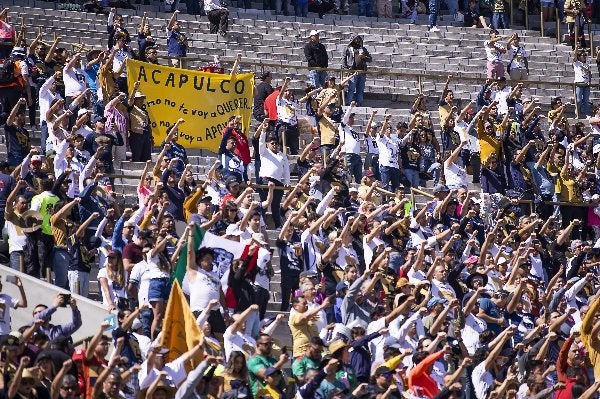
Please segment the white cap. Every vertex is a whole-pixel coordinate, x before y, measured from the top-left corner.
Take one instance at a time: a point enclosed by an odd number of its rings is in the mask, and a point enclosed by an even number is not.
[[[315,31],[314,29],[310,31],[309,36],[314,36],[319,35],[320,32],[316,30]]]
[[[226,229],[225,235],[228,236],[239,236],[243,233],[242,232],[237,224],[230,224]]]

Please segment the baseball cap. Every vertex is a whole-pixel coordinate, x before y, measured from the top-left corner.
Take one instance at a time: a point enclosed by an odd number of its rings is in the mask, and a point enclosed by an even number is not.
[[[239,185],[240,183],[238,179],[234,176],[229,176],[226,180],[226,187],[228,187],[232,185]]]
[[[281,373],[280,370],[273,367],[269,367],[265,370],[264,375],[266,377],[280,373]]]
[[[575,250],[576,248],[584,244],[583,243],[581,240],[577,239],[571,242],[569,249],[571,251]]]
[[[430,309],[434,307],[435,305],[440,304],[446,304],[447,302],[447,300],[441,298],[435,297],[434,297],[430,299],[429,300],[427,304],[427,308]]]
[[[240,229],[238,224],[230,224],[226,229],[225,235],[228,236],[239,236],[243,233],[242,232]]]
[[[309,36],[314,36],[319,35],[319,31],[313,29],[313,31],[312,29],[309,33]]]
[[[373,171],[369,169],[365,171],[364,170],[363,176],[366,177],[373,177],[375,175]]]
[[[79,109],[79,110],[77,114],[78,117],[80,117],[87,114],[90,111],[86,108],[83,108]]]
[[[134,98],[145,98],[146,96],[142,93],[138,91],[137,90],[134,96]]]
[[[200,202],[206,202],[211,203],[212,201],[212,197],[210,196],[206,196],[202,197],[199,201]]]
[[[30,162],[31,160],[31,163],[37,162],[41,163],[42,161],[42,156],[37,154],[32,156]]]
[[[433,189],[433,192],[434,194],[444,192],[450,192],[449,188],[445,185],[441,184],[437,184]]]

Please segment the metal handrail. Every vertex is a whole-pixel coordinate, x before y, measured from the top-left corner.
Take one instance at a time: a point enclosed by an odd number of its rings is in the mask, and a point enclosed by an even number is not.
[[[249,66],[253,66],[261,68],[278,68],[325,71],[337,74],[348,74],[357,72],[363,74],[377,76],[379,75],[401,77],[399,76],[416,78],[421,80],[424,78],[446,81],[448,74],[409,72],[403,72],[390,70],[381,68],[377,68],[365,71],[355,71],[342,68],[328,68],[310,67],[303,65],[284,65],[259,61],[252,61],[242,60],[239,65]],[[547,85],[555,87],[574,87],[573,83],[557,81],[533,80],[524,80],[520,82],[527,85],[534,85],[538,86]],[[182,68],[185,62],[206,62],[211,63],[214,59],[207,57],[182,57],[160,56],[157,58],[166,59],[178,59]],[[481,82],[486,79],[470,76],[453,76],[456,80]],[[221,63],[232,64],[235,61],[227,61],[221,60]]]

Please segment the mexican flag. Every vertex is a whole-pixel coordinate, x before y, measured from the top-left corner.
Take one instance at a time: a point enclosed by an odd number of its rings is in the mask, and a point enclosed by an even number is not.
[[[226,289],[227,277],[232,261],[236,259],[243,259],[248,255],[249,249],[249,245],[230,240],[203,230],[198,225],[194,225],[192,232],[193,236],[194,248],[197,249],[204,247],[213,248],[215,255],[213,265],[213,271],[221,279],[226,295],[228,305],[235,304],[235,300],[229,290]],[[186,273],[187,264],[187,243],[185,243],[181,251],[175,268],[171,276],[171,280],[177,280],[181,286]],[[255,266],[258,254],[258,250],[254,256],[246,273],[251,272]]]

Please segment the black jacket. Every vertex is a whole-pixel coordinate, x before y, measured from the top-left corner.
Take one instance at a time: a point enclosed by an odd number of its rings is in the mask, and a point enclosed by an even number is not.
[[[327,51],[325,47],[322,43],[318,42],[309,41],[304,48],[305,57],[306,57],[309,67],[320,67],[324,68],[328,67],[328,56]]]

